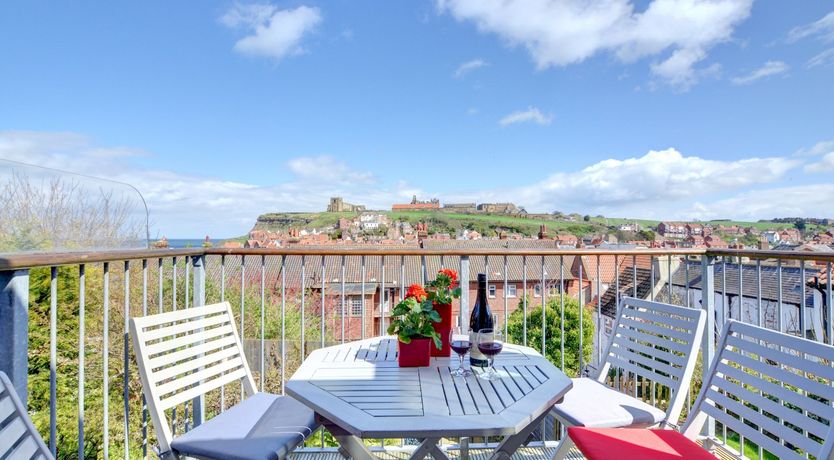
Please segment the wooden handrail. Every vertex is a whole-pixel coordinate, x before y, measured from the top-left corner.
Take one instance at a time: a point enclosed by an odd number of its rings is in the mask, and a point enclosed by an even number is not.
[[[458,248],[454,249],[377,246],[358,248],[354,247],[348,248],[335,246],[324,248],[295,247],[287,248],[209,248],[153,249],[67,252],[0,254],[0,271],[30,268],[143,259],[165,258],[179,256],[222,255],[245,256],[283,256],[296,255],[319,256],[518,256],[658,256],[678,255],[738,257],[754,259],[797,260],[828,262],[834,262],[834,253],[794,251],[709,249],[698,248],[686,249],[616,249],[612,250],[593,248],[571,249],[558,249],[532,248],[528,249],[506,248]]]

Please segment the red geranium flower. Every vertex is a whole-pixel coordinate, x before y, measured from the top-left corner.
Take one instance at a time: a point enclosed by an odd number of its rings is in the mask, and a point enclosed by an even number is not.
[[[444,275],[450,278],[453,284],[454,283],[458,280],[458,275],[456,271],[452,269],[445,268],[440,270],[439,269],[439,273]]]
[[[408,289],[406,294],[406,298],[415,298],[419,302],[421,302],[427,298],[427,294],[423,287],[418,284],[412,284]]]

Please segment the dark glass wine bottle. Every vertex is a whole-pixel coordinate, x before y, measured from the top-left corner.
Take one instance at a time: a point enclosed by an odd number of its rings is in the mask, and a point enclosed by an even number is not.
[[[488,367],[488,362],[487,358],[478,348],[478,332],[482,329],[493,328],[492,317],[487,300],[487,279],[485,274],[478,274],[477,278],[478,280],[477,299],[470,316],[470,341],[471,345],[470,354],[470,365],[474,367]]]

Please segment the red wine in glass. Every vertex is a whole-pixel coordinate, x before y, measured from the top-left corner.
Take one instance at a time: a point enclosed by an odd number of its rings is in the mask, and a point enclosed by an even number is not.
[[[488,357],[492,357],[498,354],[502,351],[503,345],[499,342],[487,342],[478,344],[479,351]]]
[[[469,350],[471,346],[471,342],[468,340],[458,340],[450,342],[451,349],[456,352],[458,355],[462,356],[466,354]]]

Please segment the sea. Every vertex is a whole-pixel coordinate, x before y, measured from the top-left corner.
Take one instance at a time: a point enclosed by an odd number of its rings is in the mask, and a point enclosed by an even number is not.
[[[196,238],[194,239],[168,239],[169,248],[188,248],[192,247],[197,248],[202,247],[205,240],[204,238]],[[217,246],[219,244],[225,240],[217,239],[210,239],[213,245]]]

